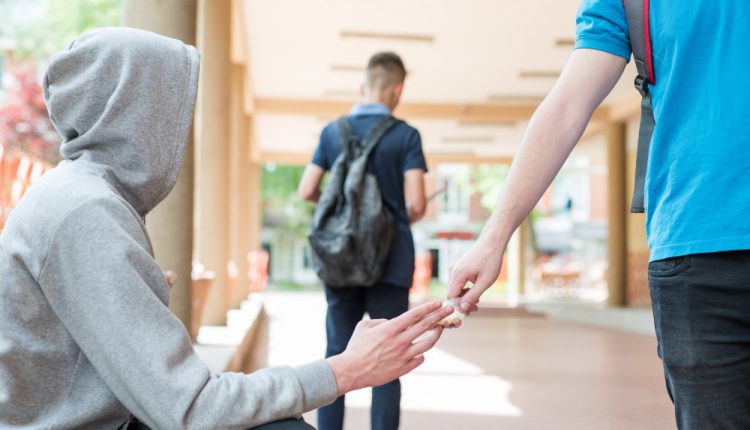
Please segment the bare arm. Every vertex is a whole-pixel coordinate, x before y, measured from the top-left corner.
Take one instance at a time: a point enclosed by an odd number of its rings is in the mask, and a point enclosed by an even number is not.
[[[421,169],[410,169],[404,173],[405,200],[407,209],[408,218],[410,223],[414,223],[418,221],[424,216],[426,209],[426,203],[424,177],[424,171]]]
[[[491,216],[477,241],[467,253],[462,256],[452,270],[448,297],[458,297],[467,282],[474,282],[474,287],[464,296],[461,307],[467,310],[478,301],[480,296],[496,279],[500,271],[503,251],[514,231],[528,215],[559,171],[585,129],[593,112],[616,84],[624,69],[626,62],[623,58],[600,51],[579,48],[572,53],[557,83],[533,115],[515,157],[506,183]]]
[[[321,195],[320,188],[320,184],[325,172],[321,167],[314,164],[308,164],[299,183],[298,189],[298,193],[302,199],[310,202],[317,203]]]

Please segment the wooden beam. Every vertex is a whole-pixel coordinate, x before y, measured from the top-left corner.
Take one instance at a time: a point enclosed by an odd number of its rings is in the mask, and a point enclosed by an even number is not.
[[[638,118],[640,115],[640,109],[641,97],[634,91],[629,94],[629,95],[608,103],[608,117],[611,122],[622,122],[634,118]]]
[[[468,153],[436,153],[428,151],[425,156],[429,166],[434,166],[438,164],[457,163],[476,165],[483,164],[510,164],[513,157],[500,155],[483,155]],[[261,164],[272,162],[277,164],[290,165],[306,165],[311,159],[311,153],[302,151],[298,152],[287,152],[258,150],[251,156],[252,162]]]
[[[393,41],[419,42],[430,43],[434,42],[434,36],[426,34],[410,34],[388,33],[361,31],[347,31],[345,30],[340,33],[341,38],[352,38],[373,39]]]
[[[265,151],[259,150],[253,154],[253,162],[260,164],[269,163],[273,163],[285,165],[306,165],[311,160],[311,153],[305,152],[285,152]]]
[[[511,164],[513,157],[511,156],[478,154],[468,153],[432,153],[428,151],[425,156],[429,166],[435,166],[439,164],[446,164],[457,163],[474,165],[487,164]]]
[[[244,9],[242,5],[242,0],[231,0],[231,23],[230,56],[232,64],[246,64],[247,60],[247,55],[245,23]]]
[[[499,104],[501,103],[439,103],[408,102],[400,104],[395,113],[399,116],[406,118],[443,119],[450,119],[462,122],[476,122],[506,124],[510,121],[527,121],[538,107],[538,102]],[[309,115],[329,117],[336,117],[348,113],[356,100],[293,99],[269,98],[257,98],[255,102],[255,112],[262,113],[288,115]],[[592,121],[606,121],[608,117],[608,109],[605,105],[593,112]]]

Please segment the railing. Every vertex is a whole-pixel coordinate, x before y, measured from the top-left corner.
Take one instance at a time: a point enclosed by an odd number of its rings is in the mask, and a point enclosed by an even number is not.
[[[45,171],[49,170],[52,166],[47,163],[0,143],[0,229],[2,229],[6,222],[11,210],[16,206],[27,189],[42,176]]]

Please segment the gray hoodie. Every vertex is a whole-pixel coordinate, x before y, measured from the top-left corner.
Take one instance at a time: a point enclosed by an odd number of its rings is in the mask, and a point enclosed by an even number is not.
[[[142,219],[172,190],[178,176],[191,123],[198,79],[199,59],[195,49],[175,40],[135,29],[115,28],[95,30],[75,40],[68,49],[51,58],[43,86],[50,117],[64,140],[61,151],[65,160],[33,186],[14,210],[0,238],[0,428],[118,428],[132,414],[153,428],[244,428],[300,414],[335,400],[337,388],[331,369],[324,360],[294,368],[284,367],[263,370],[252,374],[226,373],[213,376],[195,354],[185,329],[167,308],[168,289],[156,260]]]

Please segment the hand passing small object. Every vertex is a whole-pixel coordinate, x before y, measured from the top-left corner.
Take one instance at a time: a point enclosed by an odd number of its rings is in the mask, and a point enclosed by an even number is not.
[[[448,299],[443,302],[443,307],[452,307],[454,312],[443,319],[439,321],[436,325],[441,326],[446,329],[457,328],[462,326],[465,315],[464,313],[460,312],[459,303],[460,305],[460,298],[456,299]]]

